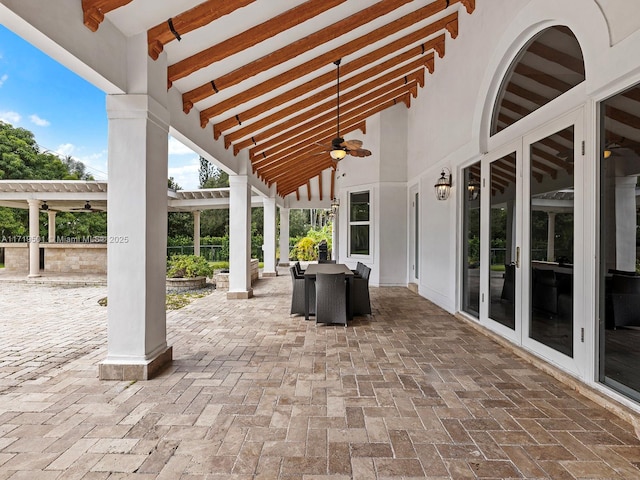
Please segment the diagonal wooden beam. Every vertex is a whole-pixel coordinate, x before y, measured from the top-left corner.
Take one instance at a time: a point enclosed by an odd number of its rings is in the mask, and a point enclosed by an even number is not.
[[[273,181],[271,184],[275,183],[277,191],[285,191],[288,193],[294,190],[298,187],[304,184],[307,180],[320,174],[324,171],[330,168],[335,169],[335,162],[324,159],[319,159],[307,158],[298,164],[298,168],[291,171],[287,177],[279,177],[279,181]]]
[[[287,130],[305,123],[307,119],[317,117],[322,114],[326,117],[328,111],[332,117],[335,117],[336,102],[331,100],[308,110],[297,110],[303,112],[298,115],[294,116],[279,124],[276,124],[269,128],[234,146],[234,154],[241,148],[246,148],[252,145],[258,145],[272,137],[276,136]],[[386,91],[391,91],[407,85],[419,84],[420,78],[419,72],[415,72],[402,78],[388,83],[379,79],[375,80],[341,96],[341,105],[349,105],[352,100],[366,101],[366,96],[374,92],[378,95]],[[424,70],[419,63],[422,73],[424,76]],[[376,85],[381,85],[383,86],[375,89]],[[417,95],[417,88],[415,92]]]
[[[336,181],[335,174],[335,169],[333,169],[332,168],[331,173],[330,196],[330,200],[332,200],[332,202],[335,198],[335,179]]]
[[[272,157],[260,158],[254,162],[254,167],[259,174],[268,173],[273,171],[275,167],[281,170],[285,169],[298,159],[299,156],[294,154],[289,155],[286,160],[282,158],[282,155],[275,155]],[[399,98],[390,100],[380,105],[369,111],[360,114],[349,120],[345,126],[345,131],[352,129],[370,116],[394,105],[400,102],[404,102],[410,108],[410,94],[406,94]],[[329,141],[333,134],[330,129],[323,132],[314,132],[312,137],[304,139],[296,139],[298,143],[290,145],[290,149],[294,152],[304,149],[315,142]]]
[[[248,63],[237,69],[221,76],[184,94],[183,97],[193,102],[201,100],[222,90],[238,84],[256,75],[295,58],[302,54],[338,38],[351,30],[364,25],[395,10],[413,0],[380,0],[379,2],[364,9],[329,26],[309,35],[258,59]],[[330,56],[328,60],[324,59],[319,65],[312,68],[307,73],[328,64],[349,53],[354,53],[357,49],[340,55],[339,49],[335,49],[320,57]]]
[[[319,195],[319,200],[322,201],[323,199],[323,189],[322,172],[319,176],[318,174]]]
[[[318,15],[342,3],[347,0],[309,0],[243,32],[195,54],[174,64],[169,66],[168,71],[169,84],[173,82],[236,53],[246,50],[261,42],[277,35]],[[226,8],[230,1],[211,0],[207,3],[219,4],[219,8]],[[248,3],[256,0],[235,0]],[[181,33],[181,29],[176,28]]]
[[[254,2],[255,0],[225,0],[223,3],[218,0],[208,0],[164,22],[153,27],[147,31],[148,51],[149,56],[156,61],[166,44],[174,40],[180,40],[180,36],[206,25],[218,19]],[[169,85],[172,82],[171,75],[169,75]]]
[[[308,135],[307,131],[311,131],[315,129],[331,130],[336,134],[336,115],[334,110],[301,124],[296,128],[283,133],[278,136],[258,145],[250,150],[250,158],[254,158],[263,153],[268,157],[285,148],[297,138],[303,138]],[[412,93],[417,90],[417,84],[415,82],[397,87],[390,90],[384,86],[377,89],[362,97],[341,105],[342,119],[345,122],[349,120],[356,114],[363,111],[368,111],[389,100],[401,97],[408,92]],[[300,133],[295,137],[291,136]]]
[[[95,33],[104,19],[105,14],[123,6],[131,2],[133,0],[82,0],[83,20],[84,25]]]
[[[567,161],[564,161],[549,153],[539,148],[532,147],[531,154],[544,160],[564,170],[569,174],[573,174],[573,164]]]
[[[343,45],[316,57],[248,90],[246,94],[239,94],[243,101],[239,100],[237,95],[221,103],[227,106],[221,111],[225,111],[244,102],[256,98],[305,75],[312,73],[316,70],[332,63],[338,59],[356,52],[378,41],[383,40],[393,34],[410,27],[415,23],[424,20],[446,8],[444,2],[438,1],[421,8],[369,33],[361,36]],[[217,84],[221,79],[214,79],[214,83],[207,83],[183,94],[183,109],[187,114],[196,102],[213,95],[221,87]],[[457,12],[435,23],[444,22],[444,28],[450,28],[457,20]],[[452,19],[448,22],[444,19]],[[455,2],[460,0],[450,0]]]
[[[341,75],[345,77],[383,58],[393,55],[393,57],[370,69],[366,74],[372,76],[380,74],[385,69],[392,68],[416,56],[434,49],[442,59],[445,53],[445,34],[440,35],[405,52],[397,55],[392,54],[443,28],[440,23],[437,22],[406,36],[341,66]],[[246,122],[262,114],[288,102],[295,100],[310,92],[323,87],[328,84],[335,85],[335,72],[329,72],[306,82],[277,97],[271,99],[214,125],[214,138],[218,139],[222,132],[237,126],[241,122]],[[205,126],[212,117],[227,110],[223,101],[223,105],[218,104],[204,110],[200,113],[201,126]],[[343,88],[348,88],[361,82],[364,74],[359,74],[342,81]],[[458,16],[455,14],[446,18],[451,23]],[[432,74],[434,69],[433,62],[426,66]],[[335,91],[333,85],[331,92]]]
[[[329,158],[325,148],[319,145],[314,141],[303,144],[294,145],[287,153],[283,152],[282,154],[268,158],[261,158],[253,164],[253,171],[261,178],[265,178],[266,175],[272,175],[288,171],[290,167],[298,162],[303,158],[323,154],[323,158]],[[360,120],[349,123],[345,129],[345,133],[350,133],[356,130],[366,131],[366,125],[364,121]],[[330,135],[320,133],[312,138],[318,142],[327,141],[330,139]]]
[[[308,195],[308,199],[310,202],[312,198],[311,189],[309,178],[306,183],[307,191]]]
[[[234,152],[236,156],[240,149],[254,145],[278,133],[278,132],[299,124],[306,118],[310,118],[335,107],[336,101],[332,99],[309,109],[308,108],[318,102],[335,95],[335,87],[325,90],[305,99],[234,132],[225,136],[225,147],[237,140],[250,135],[255,131],[270,126],[271,127],[256,134],[234,146]],[[420,86],[424,86],[424,65],[433,62],[433,53],[432,55],[417,60],[374,79],[373,81],[341,94],[341,101],[348,102],[372,90],[377,86],[392,83],[397,87],[415,80]],[[344,81],[340,86],[345,90],[349,88],[351,84],[357,85],[360,81],[375,78],[375,68],[351,78],[346,86]],[[298,112],[303,113],[278,124],[278,121]],[[384,66],[380,71],[385,71]]]

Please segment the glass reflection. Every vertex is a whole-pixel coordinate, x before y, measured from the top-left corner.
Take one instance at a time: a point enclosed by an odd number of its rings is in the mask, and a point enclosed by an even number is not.
[[[464,170],[464,177],[467,190],[464,201],[464,220],[463,227],[464,231],[463,254],[463,272],[462,305],[464,311],[479,318],[480,290],[480,187],[480,161]]]

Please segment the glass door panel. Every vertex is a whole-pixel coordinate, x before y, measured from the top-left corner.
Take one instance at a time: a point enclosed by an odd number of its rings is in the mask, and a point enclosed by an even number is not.
[[[489,318],[505,326],[511,330],[515,330],[516,320],[516,265],[519,260],[519,249],[516,245],[516,194],[517,190],[516,185],[516,153],[512,152],[490,163],[489,172],[489,189],[488,194],[490,207],[489,214],[489,240],[490,244],[489,267]]]
[[[464,220],[463,225],[464,235],[463,239],[462,306],[463,311],[479,318],[480,306],[480,202],[481,186],[480,182],[481,174],[481,163],[477,162],[469,167],[465,168],[463,173],[465,184],[467,188],[464,200]]]
[[[529,337],[569,357],[573,356],[573,333],[574,329],[573,312],[574,216],[574,127],[571,126],[529,145],[529,207],[529,311]]]
[[[620,112],[628,110],[640,93],[639,84],[602,102],[600,110],[601,135],[600,156],[600,322],[599,381],[635,400],[640,402],[640,299],[640,126],[633,116],[620,117]]]

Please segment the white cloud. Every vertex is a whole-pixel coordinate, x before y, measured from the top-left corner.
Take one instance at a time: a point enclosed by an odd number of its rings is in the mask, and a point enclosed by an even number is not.
[[[68,155],[72,155],[73,153],[76,149],[75,145],[74,145],[70,143],[60,144],[56,149],[56,153],[63,157]]]
[[[7,80],[9,78],[7,74],[3,74],[5,75],[0,76],[0,87],[4,86],[3,85]]]
[[[0,121],[14,125],[20,122],[22,117],[21,116],[21,115],[16,112],[10,111],[3,111],[5,112],[0,112]]]
[[[194,155],[194,151],[187,147],[174,138],[169,136],[169,140],[168,147],[170,155]]]
[[[87,172],[93,176],[97,180],[103,181],[107,180],[107,173],[108,169],[107,160],[107,150],[102,150],[104,151],[97,152],[82,156],[74,156],[75,159],[84,163],[87,168]]]
[[[34,114],[29,117],[32,123],[33,123],[38,126],[45,127],[49,126],[50,122],[47,120],[42,118],[35,114]]]
[[[168,176],[173,177],[176,182],[181,188],[186,190],[197,189],[199,186],[199,157],[196,156],[185,163],[179,164],[180,162],[170,158],[170,165],[168,171]]]

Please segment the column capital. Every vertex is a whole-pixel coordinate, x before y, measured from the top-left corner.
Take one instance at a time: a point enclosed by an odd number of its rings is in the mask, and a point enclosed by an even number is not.
[[[170,117],[169,110],[149,95],[143,94],[109,94],[106,101],[108,119],[112,120],[123,119],[148,119],[168,132],[170,123]]]

